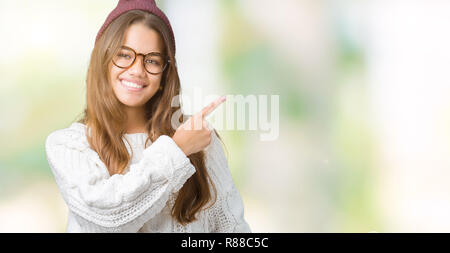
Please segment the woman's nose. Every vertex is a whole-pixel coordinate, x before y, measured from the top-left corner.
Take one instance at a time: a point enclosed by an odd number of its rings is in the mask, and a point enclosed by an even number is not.
[[[141,61],[142,56],[141,58],[139,54],[139,56],[137,56],[135,61],[133,64],[128,70],[130,73],[136,76],[145,76],[145,68],[143,64],[143,58]]]

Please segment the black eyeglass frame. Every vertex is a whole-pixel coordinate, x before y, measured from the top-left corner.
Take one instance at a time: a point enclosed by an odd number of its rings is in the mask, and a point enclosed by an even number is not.
[[[171,62],[170,60],[169,60],[165,57],[163,57],[164,61],[164,66],[161,71],[162,72],[154,73],[153,73],[147,70],[147,69],[145,66],[145,60],[148,55],[161,56],[162,56],[161,53],[155,52],[151,52],[147,54],[138,53],[133,49],[129,47],[125,46],[121,46],[121,49],[126,49],[132,51],[134,54],[134,58],[132,63],[127,67],[122,67],[116,64],[113,57],[112,61],[114,65],[120,68],[125,69],[131,68],[135,63],[138,56],[143,56],[143,60],[142,62],[146,71],[147,72],[153,75],[157,75],[163,73],[167,67]]]

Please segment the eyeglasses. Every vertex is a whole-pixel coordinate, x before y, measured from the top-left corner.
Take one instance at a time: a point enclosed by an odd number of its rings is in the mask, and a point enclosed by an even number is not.
[[[126,46],[122,46],[119,50],[114,56],[112,60],[115,65],[120,68],[130,68],[136,61],[137,56],[142,55],[143,57],[143,64],[145,69],[148,73],[156,75],[162,73],[170,62],[170,60],[165,59],[160,53],[156,52],[152,52],[145,55],[140,53],[136,53],[133,49]]]

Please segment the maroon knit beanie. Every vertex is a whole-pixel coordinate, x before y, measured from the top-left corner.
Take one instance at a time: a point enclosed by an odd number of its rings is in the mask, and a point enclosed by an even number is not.
[[[173,49],[175,55],[175,40],[173,31],[170,23],[167,17],[157,6],[154,0],[119,0],[118,4],[114,10],[109,14],[105,22],[98,33],[96,37],[96,43],[103,32],[111,22],[124,13],[131,10],[142,10],[153,14],[157,16],[163,20],[167,26],[170,32],[172,38],[174,48]]]

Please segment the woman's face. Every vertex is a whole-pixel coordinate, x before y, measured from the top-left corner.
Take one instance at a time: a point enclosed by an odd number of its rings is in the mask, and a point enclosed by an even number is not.
[[[133,107],[142,107],[149,101],[158,90],[162,77],[162,73],[155,75],[148,73],[144,67],[142,56],[137,56],[134,64],[130,67],[126,69],[117,67],[111,62],[109,66],[111,84],[118,100],[126,106]],[[158,33],[152,29],[149,28],[142,23],[138,23],[130,26],[126,31],[123,45],[132,49],[138,54],[140,53],[145,55],[151,52],[155,52],[162,53],[163,43]],[[144,87],[140,88],[131,88],[132,84],[129,83],[133,83]]]

